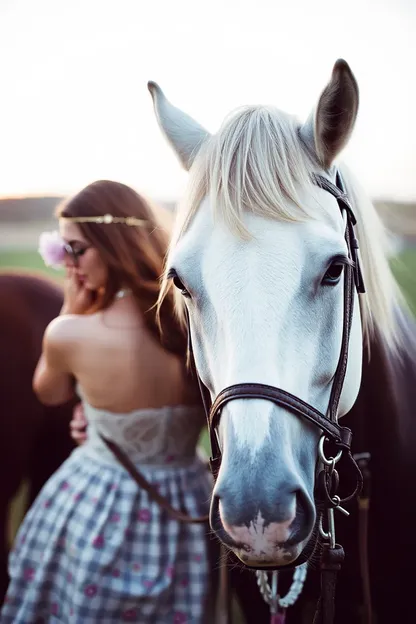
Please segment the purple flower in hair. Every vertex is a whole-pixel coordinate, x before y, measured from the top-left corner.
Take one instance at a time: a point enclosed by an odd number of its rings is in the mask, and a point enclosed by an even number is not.
[[[64,244],[65,244],[58,231],[51,232],[42,232],[39,239],[39,245],[38,250],[46,266],[50,266],[56,269],[61,267],[64,261],[65,255],[65,251]]]

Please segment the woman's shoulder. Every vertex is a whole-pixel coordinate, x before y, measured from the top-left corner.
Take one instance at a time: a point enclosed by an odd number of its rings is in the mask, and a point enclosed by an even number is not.
[[[45,339],[49,342],[70,342],[73,340],[77,340],[81,337],[84,337],[96,322],[92,315],[64,314],[53,319],[49,324],[45,332]]]
[[[45,337],[48,341],[69,342],[75,342],[78,346],[81,344],[93,344],[102,343],[105,335],[105,341],[108,345],[114,340],[118,343],[123,344],[128,336],[128,332],[136,337],[141,335],[141,330],[147,332],[141,319],[134,323],[130,322],[132,319],[132,315],[127,315],[128,323],[120,323],[120,316],[115,317],[111,315],[111,309],[109,308],[104,319],[102,310],[91,314],[64,314],[54,319],[48,326],[45,333]],[[121,328],[124,331],[120,333]]]

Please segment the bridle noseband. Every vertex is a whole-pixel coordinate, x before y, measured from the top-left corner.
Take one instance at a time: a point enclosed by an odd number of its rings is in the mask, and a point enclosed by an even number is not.
[[[360,294],[365,292],[364,284],[358,254],[358,243],[354,230],[356,219],[345,191],[340,174],[336,173],[336,185],[321,175],[313,175],[313,183],[335,197],[342,215],[345,216],[345,238],[351,264],[344,267],[343,326],[341,348],[330,396],[327,413],[323,413],[293,394],[273,386],[256,383],[241,383],[232,385],[220,391],[212,403],[208,390],[199,376],[193,355],[189,314],[186,307],[188,327],[188,346],[191,364],[196,374],[206,414],[211,445],[212,455],[209,463],[215,480],[221,465],[221,451],[216,433],[224,406],[231,401],[243,399],[264,399],[272,402],[315,425],[323,432],[319,448],[319,459],[323,469],[318,475],[315,496],[328,513],[328,528],[325,532],[320,516],[320,536],[329,542],[323,546],[321,570],[325,572],[337,570],[343,557],[342,547],[335,543],[335,534],[333,512],[336,507],[347,514],[341,505],[359,494],[362,486],[362,475],[351,453],[352,432],[349,428],[340,426],[337,417],[340,398],[344,382],[348,360],[349,340],[353,315],[354,289]],[[335,465],[342,456],[345,464],[349,464],[355,472],[356,484],[354,491],[344,498],[340,498],[337,493],[339,478]],[[319,616],[325,624],[332,621],[335,584],[332,580],[329,585],[333,586],[333,591],[326,591],[327,587],[322,587],[322,608]],[[306,548],[298,559],[288,567],[297,566],[307,560],[311,553],[305,554]],[[331,456],[325,457],[324,442],[329,445]]]

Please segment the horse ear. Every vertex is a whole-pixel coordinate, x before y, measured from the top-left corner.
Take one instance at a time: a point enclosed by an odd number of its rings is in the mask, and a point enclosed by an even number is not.
[[[150,81],[148,87],[152,97],[156,116],[160,129],[178,157],[183,167],[187,170],[189,170],[195,157],[201,146],[210,135],[202,126],[188,115],[170,103],[157,83]]]
[[[347,62],[339,58],[335,63],[330,81],[322,93],[316,109],[302,127],[300,133],[303,140],[307,146],[315,155],[325,170],[329,169],[335,159],[347,143],[354,127],[358,112],[359,98],[359,89],[355,78]]]

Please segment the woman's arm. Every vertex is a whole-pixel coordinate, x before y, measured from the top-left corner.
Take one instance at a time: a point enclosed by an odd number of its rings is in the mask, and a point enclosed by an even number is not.
[[[33,381],[33,389],[39,400],[46,405],[58,405],[66,402],[74,397],[74,388],[73,377],[68,366],[69,357],[71,349],[71,325],[72,319],[69,317],[58,317],[50,323],[45,332],[43,340],[43,347],[42,354],[35,370]]]
[[[35,371],[32,385],[35,393],[41,402],[46,405],[58,405],[66,402],[74,397],[74,379],[69,366],[70,357],[72,349],[77,342],[77,338],[74,332],[74,325],[77,321],[77,316],[85,314],[92,305],[93,297],[91,291],[86,290],[80,282],[72,266],[67,266],[64,284],[64,303],[60,315],[50,323],[44,334],[42,354]]]

